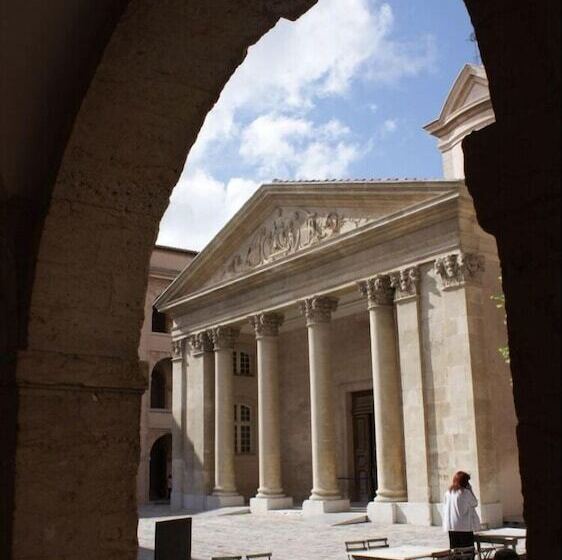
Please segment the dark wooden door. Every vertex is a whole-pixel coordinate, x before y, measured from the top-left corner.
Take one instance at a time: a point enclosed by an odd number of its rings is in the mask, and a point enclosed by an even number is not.
[[[376,466],[374,436],[373,391],[354,392],[352,404],[354,457],[354,472],[355,484],[354,501],[364,503],[371,501],[375,497],[376,487]]]

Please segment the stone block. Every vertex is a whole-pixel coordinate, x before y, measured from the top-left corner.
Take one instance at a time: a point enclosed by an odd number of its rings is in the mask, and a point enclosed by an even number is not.
[[[399,504],[396,506],[401,509],[406,520],[406,523],[421,526],[432,526],[432,506],[430,503],[418,502],[407,502],[409,503]]]
[[[346,499],[338,499],[336,500],[307,500],[303,502],[302,510],[304,517],[312,517],[325,514],[349,511],[350,507],[350,501]]]
[[[257,497],[250,499],[250,511],[254,514],[264,514],[271,510],[293,509],[293,498],[283,496],[281,497],[275,497],[265,498]]]
[[[393,502],[378,502],[370,502],[367,507],[367,515],[370,521],[372,522],[388,524],[394,524],[397,520],[397,504]]]

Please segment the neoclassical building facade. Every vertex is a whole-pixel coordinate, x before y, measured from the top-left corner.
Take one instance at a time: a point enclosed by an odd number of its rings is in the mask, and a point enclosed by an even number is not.
[[[440,505],[451,476],[458,469],[469,471],[480,501],[481,520],[494,526],[522,512],[510,371],[497,350],[507,340],[502,317],[491,298],[500,291],[498,254],[494,240],[477,225],[473,204],[461,178],[432,181],[275,182],[262,187],[158,299],[155,306],[173,318],[172,506],[201,509],[248,504],[254,514],[302,503],[304,516],[347,510],[351,503],[364,503],[371,520],[428,525],[440,523]],[[439,123],[471,119],[476,74],[465,69],[451,92]],[[436,125],[433,134],[440,135],[443,128]]]
[[[145,364],[148,380],[148,389],[142,396],[140,418],[140,450],[141,454],[137,479],[137,503],[142,504],[167,500],[167,478],[171,470],[172,392],[172,382],[170,321],[153,307],[156,298],[189,263],[195,257],[196,252],[156,245],[151,255],[147,288],[145,299],[145,319],[142,328],[138,352],[140,360]]]

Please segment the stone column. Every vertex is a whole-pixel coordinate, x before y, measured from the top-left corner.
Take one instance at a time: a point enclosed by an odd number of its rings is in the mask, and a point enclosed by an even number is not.
[[[183,440],[185,426],[183,421],[184,401],[186,383],[185,358],[185,340],[172,341],[172,457],[172,488],[170,502],[171,510],[180,510],[183,506],[183,484],[185,465],[184,459]]]
[[[212,491],[214,484],[214,365],[213,348],[210,335],[206,331],[189,336],[190,359],[187,369],[187,391],[185,412],[186,420],[186,430],[184,442],[184,453],[187,469],[185,474],[184,493],[184,507],[196,511],[205,510],[207,497]]]
[[[349,500],[341,498],[338,486],[335,441],[336,437],[334,421],[331,361],[331,314],[337,307],[337,299],[329,297],[314,297],[300,302],[301,310],[305,316],[308,333],[311,404],[311,429],[313,484],[310,498],[303,503],[303,515],[309,516],[349,510]]]
[[[259,488],[256,497],[250,500],[250,508],[252,513],[262,513],[270,510],[291,508],[293,504],[293,499],[283,494],[281,475],[279,393],[278,342],[279,328],[283,322],[283,315],[275,313],[254,315],[250,320],[255,331],[257,344],[258,404],[259,444]]]
[[[431,501],[425,390],[424,385],[424,375],[419,317],[419,297],[420,275],[418,267],[409,267],[391,275],[391,284],[395,291],[395,298],[402,394],[408,504],[406,514],[408,523],[427,526],[432,525]]]
[[[244,505],[244,498],[237,493],[235,475],[234,423],[233,366],[232,354],[235,341],[239,334],[239,329],[225,326],[221,326],[210,330],[215,354],[215,485],[212,496],[207,497],[207,509],[215,509],[221,507],[237,506]]]
[[[389,275],[380,275],[359,284],[361,292],[367,297],[370,316],[370,328],[376,444],[376,456],[378,487],[375,500],[368,505],[368,517],[373,521],[393,523],[397,520],[395,502],[403,502],[407,499],[405,471],[404,442],[400,374],[399,370],[393,302],[394,291],[391,286]]]

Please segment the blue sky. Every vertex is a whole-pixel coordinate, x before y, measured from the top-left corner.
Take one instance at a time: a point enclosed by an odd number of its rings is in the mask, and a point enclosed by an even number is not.
[[[434,140],[421,127],[437,117],[454,79],[466,62],[475,62],[475,45],[468,40],[472,29],[464,4],[459,0],[320,0],[316,6],[296,22],[282,21],[256,45],[251,48],[247,58],[226,86],[219,101],[207,118],[196,143],[188,157],[184,171],[172,195],[170,205],[162,221],[158,244],[201,250],[260,185],[273,179],[371,178],[400,177],[437,178],[442,176],[440,157]]]

